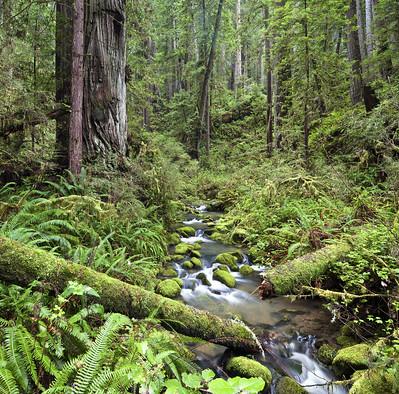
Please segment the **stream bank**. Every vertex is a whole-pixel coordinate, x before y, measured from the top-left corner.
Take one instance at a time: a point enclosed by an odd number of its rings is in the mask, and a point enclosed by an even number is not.
[[[256,291],[260,281],[259,275],[264,268],[252,264],[245,250],[213,240],[209,236],[215,223],[222,214],[218,212],[208,212],[205,206],[196,208],[196,214],[189,214],[181,226],[195,229],[180,237],[181,245],[197,245],[194,261],[195,265],[186,263],[191,259],[186,256],[178,256],[172,263],[182,283],[181,300],[188,305],[211,312],[223,318],[236,318],[245,322],[258,337],[266,355],[258,354],[255,358],[273,372],[273,383],[270,390],[275,393],[277,380],[283,375],[290,376],[303,386],[308,393],[321,394],[327,393],[342,394],[347,392],[345,387],[328,385],[332,381],[337,380],[332,371],[315,358],[316,343],[327,343],[336,333],[338,328],[331,323],[329,314],[322,306],[320,301],[312,299],[301,299],[293,301],[288,297],[277,297],[261,301],[257,296]],[[193,349],[201,366],[205,368],[211,367],[222,376],[226,376],[223,368],[227,359],[233,355],[222,346],[207,343],[200,345],[196,344]],[[233,270],[216,261],[218,256],[227,253],[237,255],[238,268]],[[222,270],[227,270],[234,279],[235,284],[229,286],[214,273]],[[241,274],[243,265],[251,268],[252,273]]]

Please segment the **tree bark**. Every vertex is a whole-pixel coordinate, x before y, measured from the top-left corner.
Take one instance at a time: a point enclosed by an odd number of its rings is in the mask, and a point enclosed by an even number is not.
[[[0,237],[0,278],[8,282],[17,283],[24,286],[35,280],[43,281],[51,285],[56,294],[62,292],[69,281],[77,281],[94,289],[99,293],[100,299],[95,301],[102,304],[107,311],[119,312],[133,318],[145,318],[156,312],[156,317],[165,322],[165,328],[174,330],[185,335],[196,337],[240,351],[255,353],[259,350],[254,336],[250,330],[241,323],[230,320],[224,320],[216,316],[204,311],[197,310],[178,301],[171,300],[136,286],[130,285],[102,273],[97,272],[87,267],[72,263],[57,257],[48,252],[20,244],[15,241]]]
[[[350,251],[351,247],[348,243],[342,242],[327,246],[317,251],[303,256],[279,265],[267,271],[263,274],[264,280],[260,288],[263,297],[274,295],[284,295],[294,293],[299,290],[305,285],[310,285],[317,279],[327,272],[332,263],[337,261],[343,257]]]
[[[273,118],[273,87],[272,85],[273,81],[272,74],[271,51],[271,39],[266,34],[265,40],[266,76],[267,101],[266,124],[267,129],[266,134],[266,138],[267,152],[268,156],[271,156],[273,151],[273,125],[274,127]],[[269,10],[267,6],[265,6],[263,11],[264,15],[265,28],[267,28],[268,21],[269,17]]]
[[[366,44],[364,31],[363,12],[362,4],[361,0],[356,0],[357,16],[358,33],[360,50],[361,54],[362,62],[366,57],[366,53],[367,55],[366,48]]]
[[[373,5],[372,0],[365,0],[366,20],[366,39],[367,53],[369,57],[372,54],[373,50],[373,33],[372,29],[373,13]]]
[[[71,104],[71,114],[69,136],[69,168],[72,174],[79,175],[81,171],[82,157],[83,116],[83,102],[84,80],[84,0],[75,0],[75,5],[73,21],[73,37],[72,60]]]
[[[106,156],[110,153],[125,155],[127,150],[126,82],[125,74],[126,64],[125,0],[89,0],[86,9],[86,52],[85,75],[84,110],[84,144],[85,156],[90,159],[100,156]]]
[[[241,30],[240,32],[241,26],[241,0],[236,0],[236,27],[237,41],[236,45],[237,45],[235,53],[234,79],[234,89],[235,97],[237,97],[242,77],[242,57]]]
[[[55,68],[56,90],[56,101],[60,107],[70,108],[71,103],[71,81],[72,59],[71,55],[72,51],[73,31],[73,0],[57,0],[56,7],[56,51]],[[69,141],[69,133],[70,115],[69,111],[65,111],[57,120],[56,125],[56,140],[55,159],[59,167],[63,169],[68,168],[69,162],[69,151],[68,147]]]

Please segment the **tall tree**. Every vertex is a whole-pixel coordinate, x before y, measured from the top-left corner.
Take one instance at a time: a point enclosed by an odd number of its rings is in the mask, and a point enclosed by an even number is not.
[[[82,155],[83,114],[83,102],[84,80],[84,0],[75,0],[73,23],[73,36],[72,59],[71,103],[71,113],[69,135],[69,169],[74,175],[79,175],[81,171]]]
[[[241,82],[242,76],[242,54],[241,29],[241,0],[236,0],[236,12],[235,17],[237,36],[236,50],[235,54],[234,73],[234,88],[235,96],[237,97],[239,87]]]
[[[369,56],[372,54],[373,48],[373,32],[372,28],[373,18],[373,5],[372,0],[365,0],[366,21],[366,37],[367,53]]]

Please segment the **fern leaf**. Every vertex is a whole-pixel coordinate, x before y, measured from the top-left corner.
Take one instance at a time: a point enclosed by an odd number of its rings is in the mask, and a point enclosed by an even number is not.
[[[20,391],[17,384],[15,379],[11,371],[5,368],[0,368],[0,394],[20,394]]]

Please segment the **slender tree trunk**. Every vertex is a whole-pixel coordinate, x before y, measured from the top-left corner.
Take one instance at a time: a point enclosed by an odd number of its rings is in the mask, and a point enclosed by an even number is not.
[[[310,59],[308,39],[308,33],[307,0],[304,0],[304,8],[305,14],[304,25],[305,47],[305,63],[306,81],[304,101],[304,155],[305,163],[308,163],[309,157],[309,107],[309,102],[308,104],[309,99],[310,79]]]
[[[71,112],[69,136],[69,170],[75,175],[79,175],[81,171],[82,155],[83,117],[83,103],[84,81],[84,0],[75,0],[75,5],[73,21],[73,37],[72,60],[71,107]]]
[[[72,60],[73,22],[73,0],[57,0],[56,7],[56,57],[55,61],[56,91],[56,102],[61,106],[70,107],[71,101],[71,80]],[[55,158],[57,163],[60,168],[64,169],[68,168],[69,162],[69,133],[70,115],[67,110],[56,120],[56,147]]]
[[[0,0],[0,24],[4,23],[3,22],[3,14],[4,14],[3,12],[4,0]]]
[[[366,53],[366,44],[364,31],[363,12],[362,4],[361,0],[356,0],[357,16],[358,35],[359,39],[359,44],[361,55],[362,61],[366,58],[367,51]]]
[[[351,90],[351,95],[352,103],[356,104],[362,101],[363,95],[363,82],[362,75],[361,56],[357,26],[356,17],[357,13],[356,8],[356,0],[350,0],[350,5],[349,9],[347,13],[347,17],[350,23],[349,25],[348,40],[348,51],[349,59],[352,63]]]
[[[273,128],[274,124],[273,119],[273,88],[271,54],[271,39],[266,34],[265,39],[266,76],[267,100],[266,126],[267,128],[266,136],[267,152],[268,156],[271,156],[273,151]],[[269,11],[266,5],[263,10],[264,14],[264,18],[265,28],[267,28],[269,16]]]
[[[125,0],[90,0],[87,6],[86,19],[86,52],[84,106],[84,143],[85,155],[89,158],[94,158],[101,155],[105,156],[112,152],[125,156],[127,148],[126,84],[125,75],[126,63]]]
[[[341,51],[342,37],[342,30],[341,27],[338,33],[338,35],[336,47],[336,54],[339,55]]]
[[[205,125],[205,116],[207,108],[209,87],[209,83],[211,75],[213,68],[216,51],[217,38],[219,33],[223,8],[224,0],[219,0],[219,2],[214,29],[210,51],[206,67],[202,84],[199,106],[200,130],[203,130]],[[197,146],[197,153],[199,156],[199,147],[201,139],[199,137],[199,143]],[[202,136],[202,131],[200,131],[199,135]]]
[[[367,53],[369,57],[372,54],[373,50],[373,33],[372,29],[373,15],[373,5],[372,0],[365,0],[366,20],[366,37]]]
[[[236,24],[237,44],[235,55],[234,79],[234,88],[235,96],[237,97],[242,77],[242,56],[241,31],[241,0],[236,0]]]

